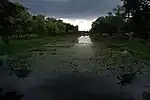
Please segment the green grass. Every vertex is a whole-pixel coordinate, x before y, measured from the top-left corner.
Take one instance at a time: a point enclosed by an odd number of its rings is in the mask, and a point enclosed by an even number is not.
[[[24,51],[26,51],[30,48],[40,47],[41,45],[54,42],[55,41],[57,40],[55,39],[59,37],[40,37],[42,38],[37,38],[26,40],[10,40],[10,44],[6,44],[2,46],[2,44],[0,50],[1,54],[6,54],[4,53],[11,54],[18,53]]]
[[[147,40],[146,44],[141,43],[140,40],[141,39],[134,38],[136,39],[129,40],[113,39],[109,38],[108,40],[108,37],[101,36],[97,36],[99,37],[96,37],[96,40],[100,42],[104,42],[109,48],[113,48],[111,49],[116,51],[121,50],[127,49],[125,50],[127,50],[133,54],[134,54],[134,56],[138,57],[138,58],[146,60],[146,59],[150,59],[150,42],[148,41]]]
[[[121,49],[119,50],[124,49],[125,49],[134,53],[140,57],[142,59],[150,59],[150,45],[149,47],[150,43],[148,42],[145,44],[141,43],[140,40],[140,39],[125,40],[117,40],[113,39],[109,41],[109,43],[118,49]]]
[[[10,44],[2,45],[4,46],[0,45],[0,53],[1,55],[6,54],[13,54],[22,52],[27,51],[31,48],[36,48],[40,49],[41,46],[45,44],[54,43],[56,43],[56,41],[62,41],[60,42],[65,41],[67,40],[65,39],[68,39],[75,40],[71,37],[73,36],[67,35],[63,35],[65,36],[49,36],[45,37],[39,36],[31,36],[28,40],[22,39],[18,40],[14,39],[10,40]]]

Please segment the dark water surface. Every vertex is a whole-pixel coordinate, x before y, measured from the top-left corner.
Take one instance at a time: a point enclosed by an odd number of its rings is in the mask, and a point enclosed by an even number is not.
[[[3,92],[14,91],[18,91],[25,96],[20,100],[142,100],[142,95],[144,91],[150,90],[150,75],[147,67],[150,64],[146,64],[145,61],[139,61],[135,59],[129,54],[124,55],[119,51],[113,51],[106,47],[105,43],[98,43],[94,42],[89,44],[83,44],[73,43],[69,40],[65,40],[60,42],[59,41],[54,44],[47,44],[42,46],[42,49],[38,49],[34,48],[34,49],[25,54],[20,54],[12,57],[8,57],[3,66],[0,67],[0,88],[3,88]]]

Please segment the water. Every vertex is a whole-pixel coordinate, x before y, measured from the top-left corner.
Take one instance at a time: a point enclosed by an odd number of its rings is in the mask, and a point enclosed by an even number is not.
[[[79,99],[86,100],[100,99],[107,100],[117,100],[119,97],[119,100],[132,100],[136,97],[136,100],[140,100],[140,98],[143,92],[150,88],[150,82],[149,73],[140,76],[139,73],[144,71],[143,62],[137,61],[131,56],[127,54],[125,55],[120,52],[113,52],[103,43],[91,42],[90,36],[82,36],[77,38],[78,42],[74,43],[72,38],[64,38],[63,36],[64,41],[57,41],[56,44],[51,44],[43,45],[44,50],[39,50],[35,49],[31,51],[24,55],[20,54],[19,56],[14,56],[10,58],[7,62],[7,64],[0,68],[0,84],[0,88],[3,88],[5,92],[10,91],[17,90],[25,96],[21,100],[75,100]]]
[[[78,39],[78,43],[80,43],[81,45],[81,43],[85,44],[89,44],[92,43],[91,40],[89,36],[80,36]]]

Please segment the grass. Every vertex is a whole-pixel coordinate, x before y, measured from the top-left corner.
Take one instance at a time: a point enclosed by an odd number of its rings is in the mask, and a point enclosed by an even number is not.
[[[141,43],[140,40],[140,39],[125,40],[123,40],[111,39],[109,43],[118,49],[122,50],[125,49],[137,55],[142,59],[150,59],[150,45],[149,47],[150,43],[148,42],[145,44]]]
[[[24,51],[28,51],[29,49],[32,50],[29,48],[34,48],[34,49],[36,48],[40,49],[40,48],[42,45],[51,43],[54,44],[57,42],[55,41],[59,41],[63,42],[61,41],[66,41],[66,39],[68,40],[69,38],[70,42],[74,40],[74,38],[71,38],[76,36],[72,35],[74,36],[67,35],[63,35],[65,36],[49,36],[45,37],[39,36],[30,36],[30,39],[27,40],[23,39],[18,40],[14,39],[12,39],[10,40],[10,44],[2,45],[4,46],[0,45],[0,55],[7,54],[12,54],[19,53]]]
[[[150,57],[150,43],[148,40],[146,44],[141,43],[140,40],[141,39],[134,38],[136,39],[129,40],[113,39],[108,39],[108,37],[100,36],[95,38],[97,39],[95,40],[102,42],[103,42],[110,48],[112,48],[112,50],[117,50],[117,51],[119,50],[120,51],[125,49],[133,54],[135,54],[133,55],[141,59],[147,60],[148,59],[149,61]]]
[[[2,44],[0,50],[1,54],[6,54],[4,53],[11,54],[18,53],[24,51],[26,51],[30,48],[40,47],[41,45],[51,43],[56,41],[56,38],[60,39],[57,37],[43,37],[39,38],[35,38],[27,40],[10,40],[10,44],[6,44],[2,46]]]

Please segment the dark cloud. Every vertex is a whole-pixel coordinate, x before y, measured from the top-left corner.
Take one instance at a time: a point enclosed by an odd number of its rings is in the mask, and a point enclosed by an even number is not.
[[[48,16],[62,17],[69,18],[88,18],[97,16],[106,14],[108,12],[112,10],[116,5],[120,4],[120,0],[20,0],[20,2],[28,8],[33,13],[40,13],[44,14]]]

